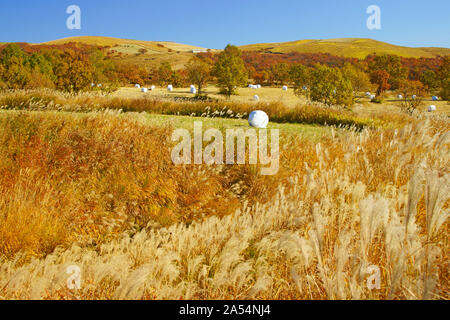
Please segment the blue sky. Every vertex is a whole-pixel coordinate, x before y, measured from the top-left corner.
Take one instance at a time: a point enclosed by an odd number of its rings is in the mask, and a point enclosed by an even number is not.
[[[222,48],[229,43],[239,45],[262,42],[280,42],[304,39],[320,39],[350,37],[358,37],[371,38],[395,44],[415,47],[424,46],[450,47],[450,0],[263,0],[163,0],[0,0],[0,42],[24,42],[37,43],[70,36],[91,35],[116,37],[141,40],[172,41],[212,48]],[[66,29],[67,7],[73,4],[78,5],[82,12],[82,30],[70,30]],[[367,30],[366,23],[368,16],[365,9],[370,5],[378,5],[381,9],[381,30]]]

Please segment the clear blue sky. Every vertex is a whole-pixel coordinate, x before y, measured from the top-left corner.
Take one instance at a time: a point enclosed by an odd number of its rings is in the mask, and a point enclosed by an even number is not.
[[[93,35],[143,40],[172,41],[212,48],[222,48],[229,43],[239,45],[262,42],[279,42],[303,39],[320,39],[350,37],[360,37],[371,38],[399,45],[414,46],[437,46],[450,48],[450,0],[444,0],[238,0],[76,0],[0,0],[0,42],[24,42],[37,43],[70,36]],[[80,6],[82,13],[82,30],[67,30],[66,25],[67,16],[66,8],[73,4]],[[381,8],[382,30],[368,30],[366,26],[367,17],[366,8],[373,3]]]

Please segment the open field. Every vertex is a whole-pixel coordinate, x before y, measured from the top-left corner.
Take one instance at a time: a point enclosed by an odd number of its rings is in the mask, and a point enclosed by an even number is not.
[[[447,117],[426,113],[413,117],[403,114],[376,112],[374,119],[384,120],[367,125],[354,113],[287,105],[295,97],[283,96],[281,89],[240,90],[241,95],[224,102],[231,108],[241,112],[262,107],[278,121],[270,123],[269,129],[280,128],[280,169],[275,176],[261,176],[255,165],[174,165],[170,159],[171,133],[176,128],[192,129],[194,121],[203,121],[204,128],[247,128],[245,118],[200,116],[175,116],[210,106],[223,107],[222,102],[177,102],[160,88],[144,99],[138,89],[123,88],[115,96],[88,94],[71,95],[48,91],[23,91],[4,93],[0,96],[0,147],[0,298],[49,299],[436,299],[448,299],[449,274],[447,266],[448,238],[449,180],[449,126]],[[66,268],[73,264],[81,268],[83,282],[80,291],[66,288]],[[365,285],[370,264],[381,268],[381,289],[371,291]],[[323,118],[363,124],[362,129],[355,130],[308,123],[323,123]],[[247,100],[256,90],[263,99],[274,99],[270,102],[255,104]],[[187,96],[186,89],[177,89],[169,95]]]
[[[270,87],[263,87],[259,89],[243,88],[238,88],[238,95],[231,96],[230,101],[249,104],[258,104],[253,98],[255,94],[259,96],[260,102],[275,103],[281,103],[289,107],[293,108],[299,105],[309,103],[304,97],[296,96],[290,87],[288,91],[284,91],[280,88]],[[135,98],[150,97],[172,99],[177,98],[192,98],[193,96],[190,92],[190,88],[174,88],[173,92],[168,92],[166,88],[157,87],[154,91],[149,91],[143,94],[140,89],[128,87],[122,87],[111,95],[112,97],[131,98]],[[390,95],[386,99],[383,104],[379,104],[371,103],[369,99],[365,97],[359,99],[353,111],[362,116],[371,115],[382,112],[389,112],[398,113],[401,111],[398,105],[399,101],[394,95]],[[450,102],[446,101],[432,101],[431,97],[425,97],[422,106],[418,109],[426,112],[428,105],[435,105],[437,109],[437,113],[450,116]],[[224,101],[228,101],[226,97],[220,94],[218,88],[214,86],[208,86],[203,90],[210,98]]]

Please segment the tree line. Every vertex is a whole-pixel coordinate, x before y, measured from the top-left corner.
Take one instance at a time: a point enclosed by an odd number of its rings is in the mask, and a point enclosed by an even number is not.
[[[177,87],[184,87],[194,83],[198,87],[197,95],[202,96],[206,85],[213,82],[220,88],[220,92],[228,96],[235,94],[237,88],[244,86],[251,82],[271,86],[287,85],[292,87],[297,95],[302,95],[311,100],[320,102],[326,105],[338,105],[350,107],[367,91],[376,92],[376,99],[381,99],[387,90],[394,90],[419,97],[427,93],[438,94],[447,101],[450,96],[450,57],[424,58],[403,58],[393,55],[371,55],[363,60],[333,56],[329,54],[307,54],[293,53],[277,55],[251,52],[241,52],[237,46],[229,45],[219,53],[210,52],[197,54],[180,70],[173,70],[171,65],[166,62],[150,70],[109,57],[107,47],[73,44],[59,46],[32,46],[25,44],[11,44],[0,47],[0,88],[24,88],[47,87],[72,92],[87,90],[113,90],[121,85],[154,83],[163,86],[171,84]]]

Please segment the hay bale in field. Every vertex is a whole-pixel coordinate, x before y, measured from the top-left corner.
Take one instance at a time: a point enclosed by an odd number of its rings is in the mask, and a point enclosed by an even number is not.
[[[139,84],[135,84],[135,88],[140,88],[140,85]]]
[[[369,92],[366,92],[365,96],[366,94],[366,97],[370,97],[373,95]]]
[[[192,94],[196,94],[196,92],[197,92],[195,87],[191,87],[190,90],[190,91]]]
[[[153,84],[150,88],[151,91],[155,90],[155,86]]]
[[[397,97],[399,99],[403,99],[403,97],[400,93]]]
[[[141,88],[141,92],[145,92],[144,93],[148,92],[148,89],[146,88]]]
[[[414,100],[418,97],[416,95],[412,95],[412,99]]]
[[[261,87],[260,83],[259,85],[258,83],[256,86],[256,89],[260,89]]]
[[[432,112],[436,111],[436,106],[434,105],[430,105],[428,108],[428,112]]]
[[[283,86],[282,89],[283,91],[287,91],[288,89],[288,87],[287,86]]]
[[[370,95],[370,97],[368,97],[372,100],[375,99],[376,96],[374,95]]]
[[[434,101],[438,101],[440,99],[436,96],[432,96],[432,100]]]
[[[172,90],[173,92],[173,86],[172,85],[168,85],[167,90],[171,92]]]
[[[251,112],[248,119],[249,125],[256,128],[266,128],[268,124],[269,120],[269,118],[267,114],[264,111],[258,110]]]
[[[254,101],[259,101],[260,99],[258,95],[254,95],[253,98]]]

